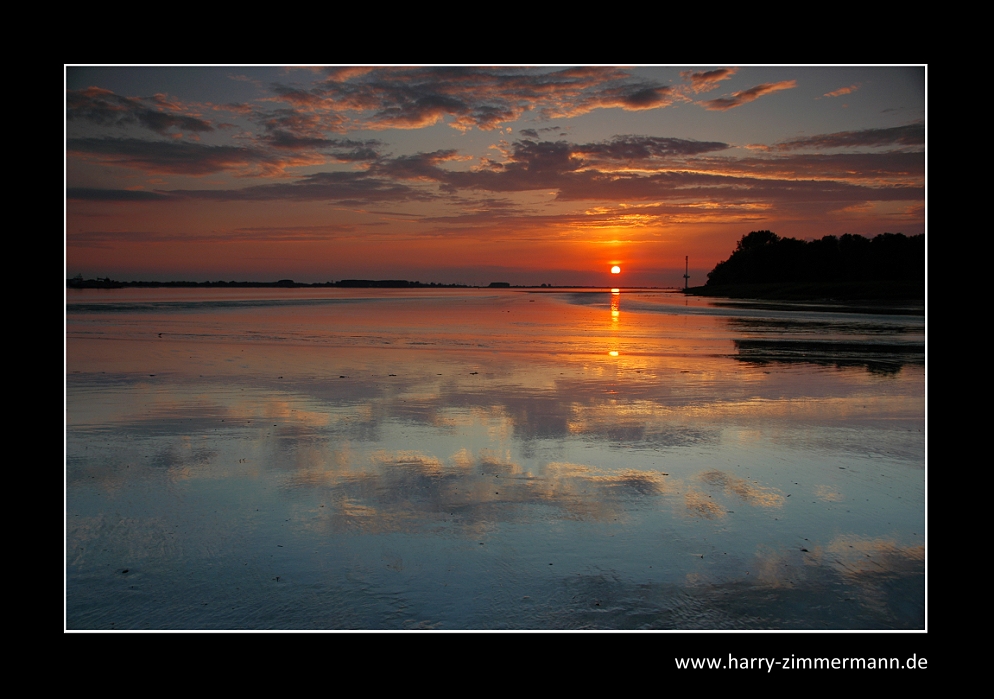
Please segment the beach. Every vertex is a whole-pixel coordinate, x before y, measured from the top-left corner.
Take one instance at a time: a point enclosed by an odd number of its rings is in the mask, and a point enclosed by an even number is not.
[[[138,289],[66,291],[65,572],[67,629],[660,630],[694,629],[879,630],[925,628],[926,470],[925,317],[913,311],[860,312],[792,304],[752,304],[643,289]]]

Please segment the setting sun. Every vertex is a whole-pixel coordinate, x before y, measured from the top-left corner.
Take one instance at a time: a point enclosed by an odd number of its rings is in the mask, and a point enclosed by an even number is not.
[[[616,265],[611,267],[611,273],[613,274],[619,274],[621,270],[620,266]]]

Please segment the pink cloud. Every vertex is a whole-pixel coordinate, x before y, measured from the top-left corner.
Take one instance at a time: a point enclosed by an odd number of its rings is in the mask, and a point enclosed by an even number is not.
[[[742,91],[736,92],[732,96],[705,101],[701,103],[706,109],[723,111],[738,107],[755,100],[764,95],[796,87],[796,79],[774,83],[764,83]]]

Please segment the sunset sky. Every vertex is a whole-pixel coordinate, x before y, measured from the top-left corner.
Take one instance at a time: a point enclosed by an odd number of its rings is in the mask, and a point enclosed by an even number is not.
[[[691,285],[704,284],[706,275],[750,230],[769,229],[782,236],[810,239],[827,235],[925,232],[925,67],[743,67],[729,66],[665,67],[72,67],[65,69],[65,273],[125,280],[235,280],[323,282],[350,278],[419,280],[423,282],[683,286],[684,255],[690,255]]]

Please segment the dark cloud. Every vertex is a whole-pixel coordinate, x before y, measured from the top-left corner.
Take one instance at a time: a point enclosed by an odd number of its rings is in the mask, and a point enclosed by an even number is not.
[[[432,200],[437,198],[437,194],[379,177],[374,177],[362,172],[321,172],[287,182],[253,186],[235,190],[174,190],[169,193],[177,197],[229,201],[293,200],[304,201],[337,201],[345,203],[365,204],[386,201]]]
[[[381,157],[375,145],[358,145],[349,147],[341,144],[333,147],[332,153],[337,160],[344,162],[362,162],[373,161]],[[373,141],[369,141],[368,144],[378,144],[378,142]]]
[[[889,179],[923,179],[925,172],[924,152],[888,152],[881,153],[811,154],[769,158],[746,158],[732,161],[722,160],[713,163],[713,168],[741,175],[780,176],[786,178],[830,178],[842,180]],[[703,168],[707,168],[709,164],[697,163]]]
[[[250,105],[245,103],[227,103],[222,105],[216,105],[215,108],[241,115],[250,115],[254,112],[254,108]]]
[[[458,158],[457,150],[441,150],[430,153],[420,153],[381,161],[371,167],[370,173],[402,179],[424,179],[438,181],[445,179],[446,172],[439,167],[439,163]]]
[[[161,173],[195,175],[203,175],[250,166],[264,166],[277,167],[279,163],[258,150],[235,146],[211,146],[193,142],[171,140],[167,141],[152,141],[130,138],[69,138],[66,143],[66,152],[95,156],[116,165]]]
[[[724,203],[730,201],[783,202],[847,202],[920,200],[924,195],[924,186],[890,185],[874,186],[837,181],[776,179],[714,175],[686,172],[667,172],[644,176],[633,175],[607,176],[601,174],[583,173],[563,180],[556,199],[563,200],[608,200],[623,201],[644,200]]]
[[[738,71],[734,68],[721,68],[713,70],[700,72],[688,71],[684,71],[680,73],[681,78],[690,84],[690,87],[695,93],[706,92],[716,88],[721,81],[728,79]]]
[[[673,100],[673,90],[668,86],[643,84],[605,88],[580,101],[577,107],[565,113],[571,115],[598,108],[619,108],[636,111],[668,106]]]
[[[814,148],[818,149],[897,146],[925,147],[925,125],[923,121],[896,127],[869,129],[829,134],[793,139],[777,144],[778,150],[792,150],[806,148]]]
[[[66,117],[68,121],[85,120],[103,126],[121,126],[137,124],[164,136],[171,129],[192,132],[209,132],[215,130],[211,123],[193,115],[174,112],[178,105],[167,101],[163,96],[157,95],[147,99],[156,107],[149,107],[141,98],[131,98],[119,96],[108,90],[95,87],[91,87],[83,90],[69,90],[66,95]]]
[[[545,118],[576,115],[600,108],[620,108],[628,110],[642,110],[667,106],[674,99],[670,86],[636,78],[628,71],[615,68],[573,68],[555,71],[541,69],[441,67],[437,68],[385,68],[330,70],[321,84],[307,91],[280,85],[272,87],[275,93],[294,108],[311,110],[323,119],[348,113],[354,114],[355,126],[378,129],[395,128],[422,128],[450,118],[450,125],[462,129],[473,128],[494,129],[532,109]]]
[[[458,189],[464,188],[503,192],[548,189],[557,189],[565,183],[564,179],[582,165],[581,160],[572,158],[572,147],[566,141],[552,142],[536,142],[525,140],[515,143],[507,163],[490,163],[490,167],[471,172],[445,172],[445,183],[451,187]]]
[[[312,201],[333,201],[352,204],[367,204],[381,202],[425,201],[439,198],[436,193],[413,187],[382,177],[371,176],[364,172],[321,172],[289,181],[253,186],[237,189],[188,189],[160,190],[153,192],[112,189],[84,188],[69,188],[65,191],[68,200],[136,202],[141,201],[180,201],[194,199],[218,201],[258,201],[281,200]]]
[[[666,206],[651,208],[628,207],[624,212],[606,213],[607,219],[616,214],[647,216],[675,215],[682,206],[707,203],[746,208],[749,202],[761,202],[779,207],[818,206],[825,211],[870,201],[921,201],[925,188],[920,184],[866,182],[778,177],[775,168],[785,164],[764,164],[761,160],[742,162],[741,172],[752,168],[755,172],[736,175],[711,174],[703,172],[675,171],[652,173],[606,173],[590,169],[577,170],[570,166],[567,148],[542,148],[529,153],[530,159],[496,171],[445,171],[431,157],[388,164],[397,170],[378,169],[373,172],[325,172],[294,180],[233,190],[178,190],[150,192],[73,188],[66,191],[69,199],[108,201],[142,201],[196,199],[220,201],[256,201],[271,200],[332,201],[354,204],[434,200],[444,196],[431,188],[409,186],[396,181],[405,166],[405,178],[438,182],[444,192],[515,192],[541,190],[555,190],[559,201],[667,202]],[[460,224],[482,223],[500,218],[519,217],[522,224],[546,225],[562,218],[530,215],[499,199],[459,203],[463,213],[454,217],[432,217],[433,221]],[[578,224],[594,220],[584,213],[575,220]],[[838,163],[840,171],[856,163]]]
[[[439,166],[441,162],[455,159],[457,152],[449,150],[418,154],[380,161],[370,169],[373,174],[394,178],[428,180],[438,182],[448,191],[453,192],[459,189],[479,189],[491,191],[525,191],[554,187],[558,176],[575,170],[581,163],[571,159],[572,151],[568,142],[537,142],[525,140],[516,142],[507,163],[487,162],[485,167],[470,171],[447,170]]]
[[[919,201],[923,195],[924,158],[920,152],[813,155],[807,154],[739,159],[714,155],[730,146],[726,143],[631,135],[589,144],[523,139],[505,147],[503,160],[485,160],[470,168],[461,167],[459,151],[448,149],[391,158],[378,155],[379,142],[344,139],[308,139],[274,131],[269,137],[283,149],[322,150],[341,160],[355,159],[370,164],[365,171],[315,173],[295,179],[234,190],[171,190],[152,193],[78,188],[66,192],[70,199],[129,201],[196,198],[225,201],[294,200],[346,202],[360,204],[447,199],[463,209],[458,219],[465,224],[526,214],[503,205],[451,199],[456,194],[551,191],[559,201],[648,202],[681,206],[706,202],[738,207],[752,201],[793,207],[803,202],[818,203],[823,209],[869,201]],[[134,139],[69,139],[67,150],[146,170],[202,174],[224,170],[276,166],[264,149],[210,146],[180,141],[150,142]],[[891,140],[902,138],[896,130],[877,130],[889,132]],[[862,131],[864,142],[873,141]]]
[[[378,174],[399,177],[435,180],[449,191],[469,189],[503,192],[559,189],[561,197],[563,191],[575,191],[578,183],[606,182],[618,177],[614,174],[598,172],[594,166],[598,163],[646,165],[654,159],[670,157],[678,158],[728,148],[725,143],[636,136],[622,136],[607,142],[574,145],[564,141],[534,141],[526,139],[514,143],[504,162],[487,161],[485,166],[469,171],[449,170],[439,167],[440,161],[454,159],[454,151],[444,151],[382,161],[372,168]]]
[[[474,199],[468,199],[459,201],[456,206],[458,213],[454,215],[428,216],[421,220],[426,223],[440,223],[466,225],[472,225],[477,223],[488,225],[497,219],[504,220],[512,219],[527,224],[531,224],[544,217],[535,217],[533,212],[527,210],[512,201],[506,199],[486,198]]]
[[[375,139],[363,140],[341,139],[314,137],[301,137],[285,131],[273,131],[266,137],[266,143],[274,148],[295,151],[317,151],[329,153],[337,160],[345,162],[360,162],[377,160],[380,156],[379,148],[383,145],[381,141]]]
[[[302,106],[313,106],[321,103],[321,98],[305,90],[297,88],[293,88],[278,84],[273,84],[271,88],[282,100]]]
[[[137,230],[117,231],[94,231],[74,232],[67,235],[73,246],[102,247],[109,243],[127,242],[131,243],[198,242],[223,242],[229,240],[279,242],[325,241],[356,236],[356,227],[345,224],[327,224],[320,226],[243,227],[226,230],[214,230],[207,232]]]
[[[188,237],[180,234],[154,231],[134,230],[114,231],[95,230],[89,231],[67,233],[67,242],[71,247],[82,248],[108,248],[121,243],[137,243],[186,242],[210,240],[216,240],[217,236],[194,236]]]
[[[275,110],[255,112],[252,116],[254,121],[261,125],[266,132],[289,132],[296,136],[308,136],[323,137],[325,128],[330,127],[321,116],[294,108],[284,108]]]
[[[764,83],[742,91],[736,92],[730,97],[708,100],[701,103],[706,109],[723,111],[741,106],[769,93],[796,87],[796,80],[773,83]]]
[[[729,148],[725,143],[641,136],[621,136],[606,142],[587,144],[524,140],[513,143],[504,162],[488,161],[482,166],[468,170],[442,168],[442,162],[458,159],[455,152],[450,150],[376,161],[369,173],[385,180],[404,179],[438,183],[444,192],[476,191],[491,192],[557,191],[557,200],[684,201],[796,200],[800,199],[854,201],[920,198],[924,162],[919,154],[865,154],[861,156],[801,156],[740,159],[699,156]],[[619,166],[638,167],[638,172],[619,171]]]
[[[67,188],[66,193],[67,200],[95,201],[116,201],[125,202],[158,201],[168,200],[169,196],[163,193],[138,190],[84,188],[78,187],[76,188]]]
[[[372,119],[374,125],[392,128],[410,129],[433,125],[448,115],[457,117],[457,122],[470,121],[484,129],[494,128],[499,121],[514,119],[518,114],[504,105],[483,104],[472,106],[467,101],[450,95],[429,93],[419,96],[402,104],[393,104],[385,105],[376,111]]]
[[[499,192],[543,190],[555,190],[560,201],[594,200],[635,201],[639,200],[717,202],[740,201],[838,201],[899,200],[920,199],[923,194],[922,186],[905,183],[863,184],[848,181],[847,167],[859,163],[838,161],[839,180],[813,179],[817,172],[812,163],[801,159],[792,170],[788,162],[772,162],[762,172],[760,159],[747,163],[746,171],[734,175],[737,160],[717,159],[704,162],[713,172],[707,172],[695,161],[683,168],[652,173],[604,171],[594,168],[583,153],[597,151],[593,146],[572,146],[564,142],[523,142],[516,143],[509,162],[490,169],[467,172],[444,172],[438,176],[451,190],[468,189]],[[596,145],[621,158],[651,152],[647,143],[621,141]],[[908,171],[913,174],[918,165],[910,159],[900,162],[881,160],[874,165],[881,174],[903,175]],[[812,179],[797,180],[800,169]],[[665,145],[648,138],[651,144],[661,148]]]
[[[719,142],[705,142],[681,139],[643,136],[617,136],[609,142],[594,144],[579,145],[574,147],[574,152],[580,155],[605,159],[630,161],[645,160],[673,156],[687,156],[727,149],[730,145]]]
[[[135,138],[69,138],[67,152],[95,155],[112,164],[160,173],[200,175],[229,171],[245,174],[281,174],[287,166],[320,164],[330,157],[341,162],[370,162],[380,157],[381,142],[374,139],[358,140],[327,137],[325,131],[345,121],[333,115],[319,116],[297,108],[260,110],[244,105],[228,105],[222,108],[248,117],[262,127],[258,134],[242,140],[243,145],[204,145],[197,142],[167,141],[145,141]],[[215,131],[215,126],[198,118],[180,113],[182,106],[159,94],[146,99],[126,98],[99,87],[67,92],[67,121],[85,120],[103,126],[141,125],[159,134],[176,137],[176,131]],[[277,90],[282,99],[306,106],[313,105],[318,98],[309,99],[299,90],[287,89]]]
[[[536,141],[525,139],[514,143],[505,162],[486,161],[485,166],[469,171],[447,170],[438,166],[442,161],[458,159],[456,152],[449,150],[382,160],[371,169],[377,174],[408,179],[423,179],[439,181],[451,189],[469,188],[496,191],[521,191],[556,188],[565,183],[559,179],[588,168],[597,162],[644,163],[658,158],[681,157],[726,149],[729,145],[718,142],[702,142],[682,139],[635,136],[621,136],[607,142],[574,145],[564,141]]]

